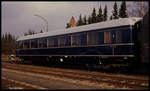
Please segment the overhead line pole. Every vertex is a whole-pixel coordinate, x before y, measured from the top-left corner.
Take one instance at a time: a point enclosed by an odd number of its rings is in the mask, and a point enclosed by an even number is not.
[[[46,30],[48,33],[48,21],[43,17],[39,15],[35,14],[33,15],[36,16],[40,18],[46,22]]]

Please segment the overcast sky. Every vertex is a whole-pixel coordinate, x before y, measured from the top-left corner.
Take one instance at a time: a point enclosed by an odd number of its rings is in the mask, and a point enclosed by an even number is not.
[[[65,29],[66,25],[66,23],[70,21],[71,17],[74,16],[76,21],[77,21],[81,12],[82,16],[86,15],[87,19],[91,13],[94,7],[96,8],[96,12],[98,12],[98,9],[101,4],[102,9],[104,9],[104,6],[107,5],[108,11],[108,19],[112,11],[114,2],[110,1],[104,2],[82,2],[44,2],[23,2],[25,1],[17,2],[10,2],[6,1],[8,2],[2,2],[2,34],[6,32],[9,32],[14,35],[19,37],[25,35],[23,34],[29,30],[29,29],[33,30],[37,32],[40,32],[41,28],[44,32],[46,27],[45,21],[36,16],[33,15],[36,14],[37,14],[43,17],[47,20],[49,24],[48,25],[49,31],[53,31],[61,29]],[[117,2],[119,8],[121,2]]]

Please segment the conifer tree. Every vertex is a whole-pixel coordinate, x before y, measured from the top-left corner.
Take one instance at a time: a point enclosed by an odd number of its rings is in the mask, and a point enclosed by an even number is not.
[[[8,40],[11,41],[12,40],[12,36],[9,31],[8,36]]]
[[[96,19],[96,10],[97,9],[93,8],[92,17],[91,21],[92,19],[92,23],[96,23],[97,22]]]
[[[80,13],[79,19],[77,23],[77,26],[79,26],[83,25],[82,15]]]
[[[92,19],[90,15],[88,18],[88,24],[91,24],[92,23]]]
[[[2,39],[0,40],[4,41],[4,34],[2,34]]]
[[[41,33],[43,33],[42,28],[40,32]]]
[[[66,25],[66,28],[69,28],[70,26],[70,24],[68,22]]]
[[[103,16],[104,14],[103,20],[106,21],[107,19],[107,6],[105,5],[104,12]]]
[[[102,22],[103,20],[103,16],[101,7],[100,5],[99,11],[97,17],[97,22]]]
[[[119,13],[119,17],[124,18],[128,17],[126,10],[127,10],[126,7],[126,3],[127,2],[123,1],[120,7]]]
[[[112,20],[112,14],[110,17],[110,20]]]
[[[83,25],[86,25],[87,23],[86,16],[84,16],[83,21]]]
[[[7,42],[8,38],[8,35],[6,31],[5,35],[5,39]]]
[[[9,33],[11,32],[7,33],[7,31],[4,35],[3,33],[2,44],[2,48],[1,46],[2,50],[2,53],[5,54],[10,54],[15,53],[16,41],[15,36],[11,36],[13,35]]]
[[[114,9],[112,13],[113,13],[112,19],[113,18],[114,19],[118,19],[119,18],[118,15],[118,10],[117,3],[115,1],[113,8]]]

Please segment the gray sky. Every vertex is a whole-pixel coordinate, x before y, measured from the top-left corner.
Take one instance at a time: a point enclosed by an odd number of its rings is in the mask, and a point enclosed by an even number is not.
[[[18,2],[4,2],[3,0],[2,5],[2,34],[6,32],[10,32],[12,34],[16,36],[23,36],[25,32],[26,32],[30,29],[36,31],[36,32],[40,32],[41,28],[44,32],[46,27],[46,26],[44,21],[38,17],[36,16],[34,16],[34,14],[38,14],[38,15],[42,16],[48,20],[48,23],[49,31],[53,31],[61,29],[65,29],[66,25],[66,23],[70,21],[71,17],[74,16],[76,20],[77,21],[80,14],[81,13],[83,18],[84,14],[88,19],[88,17],[91,13],[94,7],[96,8],[96,12],[98,12],[98,9],[101,4],[102,9],[104,9],[104,6],[107,5],[108,11],[108,20],[109,18],[109,17],[112,12],[114,2],[107,1],[107,2],[85,2],[45,2],[26,2],[22,1]],[[119,8],[121,2],[117,2]]]

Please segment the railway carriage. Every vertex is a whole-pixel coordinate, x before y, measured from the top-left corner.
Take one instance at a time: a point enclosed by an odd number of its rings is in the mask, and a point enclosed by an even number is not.
[[[136,51],[133,31],[138,31],[139,28],[134,25],[139,21],[141,21],[141,18],[131,17],[133,18],[124,18],[97,23],[81,26],[64,29],[55,31],[51,31],[37,34],[20,37],[16,42],[16,55],[21,58],[26,60],[31,59],[35,59],[50,60],[50,58],[55,58],[61,61],[63,61],[68,58],[70,59],[74,59],[79,60],[77,59],[81,58],[86,62],[93,62],[94,64],[94,58],[99,64],[106,63],[115,63],[117,58],[117,62],[124,62],[131,61],[130,59],[136,58],[134,57],[136,56],[135,49]],[[112,61],[111,59],[116,59]],[[105,60],[102,59],[107,59]]]

